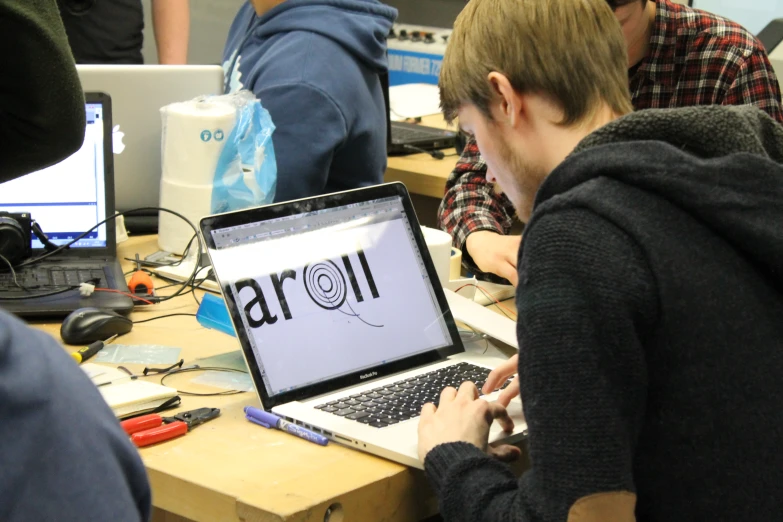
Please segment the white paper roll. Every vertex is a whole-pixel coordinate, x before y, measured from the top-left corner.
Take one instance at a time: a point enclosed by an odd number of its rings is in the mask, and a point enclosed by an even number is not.
[[[175,210],[189,219],[197,229],[200,219],[210,213],[212,190],[212,186],[196,186],[163,180],[161,187],[161,207]],[[188,224],[178,217],[162,211],[159,218],[159,233],[158,240],[159,248],[165,251],[179,254],[183,252],[194,233]]]
[[[186,102],[172,104],[161,109],[163,129],[162,136],[162,169],[160,206],[180,213],[188,217],[197,228],[199,218],[211,213],[212,186],[219,157],[225,143],[233,129],[236,118],[236,106],[226,102],[209,100],[194,100]],[[185,222],[173,215],[161,211],[159,223],[159,248],[174,253],[181,253],[194,233]]]
[[[451,253],[451,236],[446,232],[422,226],[421,228],[431,257],[435,266],[441,286],[446,285],[449,281]]]
[[[236,107],[230,103],[217,101],[194,100],[171,104],[161,109],[162,121],[162,179],[193,184],[212,184],[218,159],[224,144],[233,129],[236,118]]]

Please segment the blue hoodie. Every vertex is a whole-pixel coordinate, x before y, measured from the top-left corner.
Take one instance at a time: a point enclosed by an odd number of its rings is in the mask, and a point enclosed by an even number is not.
[[[386,165],[386,110],[379,74],[387,69],[386,37],[397,14],[396,10],[375,0],[287,0],[258,18],[250,2],[242,6],[231,27],[224,53],[227,90],[233,92],[241,88],[252,90],[269,112],[276,127],[273,138],[278,170],[276,202],[382,183]]]

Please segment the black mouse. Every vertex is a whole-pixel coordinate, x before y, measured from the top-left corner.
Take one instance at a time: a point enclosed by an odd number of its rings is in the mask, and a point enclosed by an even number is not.
[[[87,344],[97,341],[103,341],[114,335],[122,335],[131,331],[133,324],[131,320],[112,311],[98,309],[98,308],[89,307],[75,310],[65,318],[61,326],[60,333],[63,340],[66,344],[77,345]]]

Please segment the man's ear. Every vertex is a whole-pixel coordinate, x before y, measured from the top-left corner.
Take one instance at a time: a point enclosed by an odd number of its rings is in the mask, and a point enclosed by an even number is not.
[[[488,78],[493,94],[493,103],[495,110],[493,116],[501,118],[513,127],[519,124],[522,118],[526,117],[523,96],[517,93],[506,76],[497,72],[490,72]]]

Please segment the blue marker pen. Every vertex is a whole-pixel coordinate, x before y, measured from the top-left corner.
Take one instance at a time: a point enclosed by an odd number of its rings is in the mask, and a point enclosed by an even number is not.
[[[328,444],[328,438],[287,421],[270,412],[267,412],[251,406],[246,406],[244,410],[247,420],[266,428],[275,428],[289,433],[314,443],[324,446]]]

